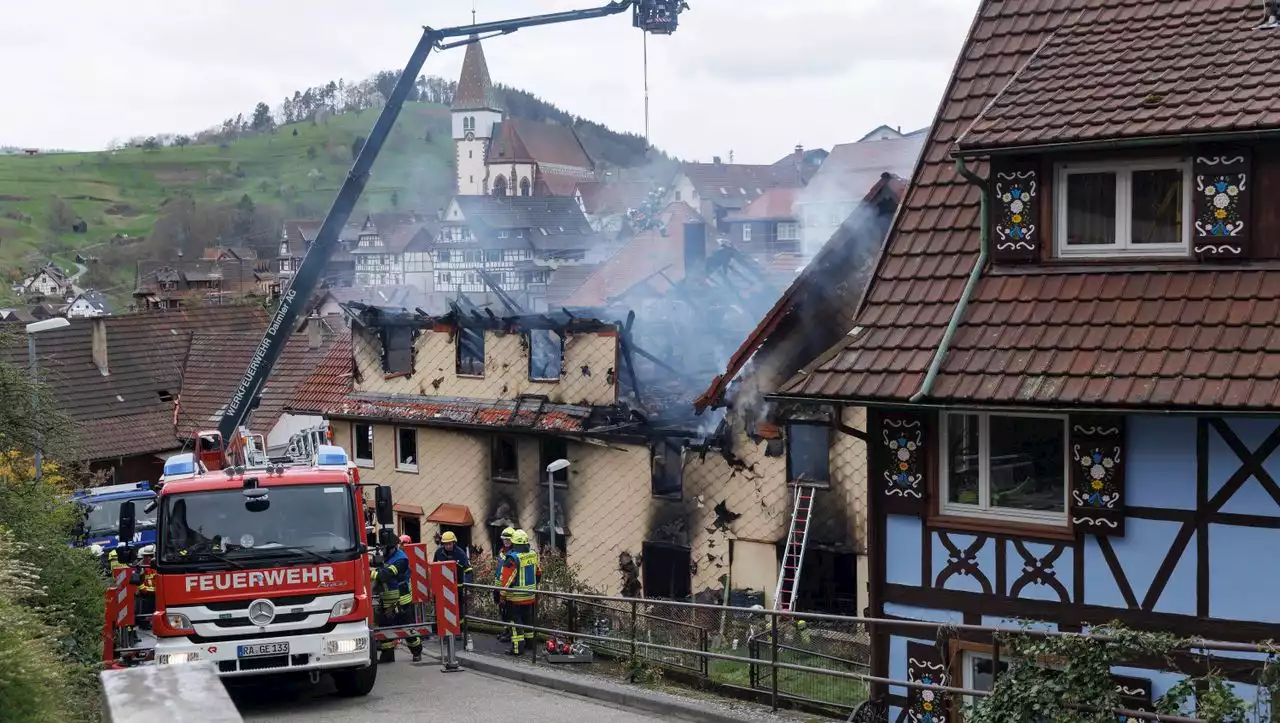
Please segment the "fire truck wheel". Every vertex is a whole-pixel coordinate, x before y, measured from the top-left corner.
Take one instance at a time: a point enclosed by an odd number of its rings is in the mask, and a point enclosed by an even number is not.
[[[343,697],[361,697],[369,694],[375,686],[378,665],[376,650],[371,656],[371,664],[363,668],[336,671],[332,674],[337,694]]]

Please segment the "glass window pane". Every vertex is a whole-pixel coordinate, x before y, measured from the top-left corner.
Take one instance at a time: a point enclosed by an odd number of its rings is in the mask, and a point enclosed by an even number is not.
[[[973,690],[991,691],[994,683],[994,666],[992,658],[984,656],[971,654],[970,659],[971,663],[970,676],[967,687]],[[1001,673],[1006,673],[1008,669],[1008,664],[1007,660],[1001,660],[999,669]]]
[[[1010,417],[991,415],[989,419],[990,481],[990,504],[995,507],[1034,511],[1063,512],[1065,503],[1066,470],[1065,455],[1065,423],[1060,419],[1028,417]]]
[[[980,503],[979,490],[979,416],[970,414],[951,414],[946,416],[947,460],[947,502],[976,505]]]
[[[1182,242],[1183,174],[1179,169],[1136,170],[1132,174],[1132,244],[1176,244]]]
[[[1116,174],[1107,172],[1072,174],[1066,176],[1067,194],[1067,205],[1066,242],[1067,246],[1115,244],[1116,240]]]

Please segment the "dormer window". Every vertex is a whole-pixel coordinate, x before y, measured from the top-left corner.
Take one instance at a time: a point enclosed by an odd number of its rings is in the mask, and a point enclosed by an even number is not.
[[[1056,167],[1054,237],[1056,255],[1060,257],[1183,256],[1190,254],[1193,180],[1190,159],[1165,159],[1129,163],[1089,164],[1061,164]],[[1009,219],[1013,226],[1022,225],[1017,215],[1018,198],[1004,198],[1021,191],[1010,187],[1000,198],[1015,215]]]

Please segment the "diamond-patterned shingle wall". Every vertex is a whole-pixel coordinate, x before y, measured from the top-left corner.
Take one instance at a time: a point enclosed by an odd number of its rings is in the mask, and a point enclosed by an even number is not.
[[[354,345],[360,380],[355,385],[355,392],[492,399],[512,399],[522,394],[546,395],[551,402],[586,406],[614,404],[616,400],[616,335],[587,333],[567,337],[565,345],[560,383],[530,381],[528,377],[528,352],[521,335],[485,331],[485,374],[484,378],[461,376],[456,373],[456,347],[447,332],[423,331],[415,343],[414,375],[388,378],[382,370],[381,343],[376,334],[358,330],[354,334]]]

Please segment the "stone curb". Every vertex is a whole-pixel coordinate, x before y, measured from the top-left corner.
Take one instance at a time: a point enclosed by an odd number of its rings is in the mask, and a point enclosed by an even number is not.
[[[577,679],[542,672],[531,666],[505,664],[483,655],[459,653],[457,657],[462,666],[487,674],[515,680],[543,688],[563,691],[591,699],[598,700],[667,717],[674,717],[689,721],[712,723],[751,723],[751,719],[732,716],[691,703],[658,695],[646,695],[623,686],[596,679]]]

